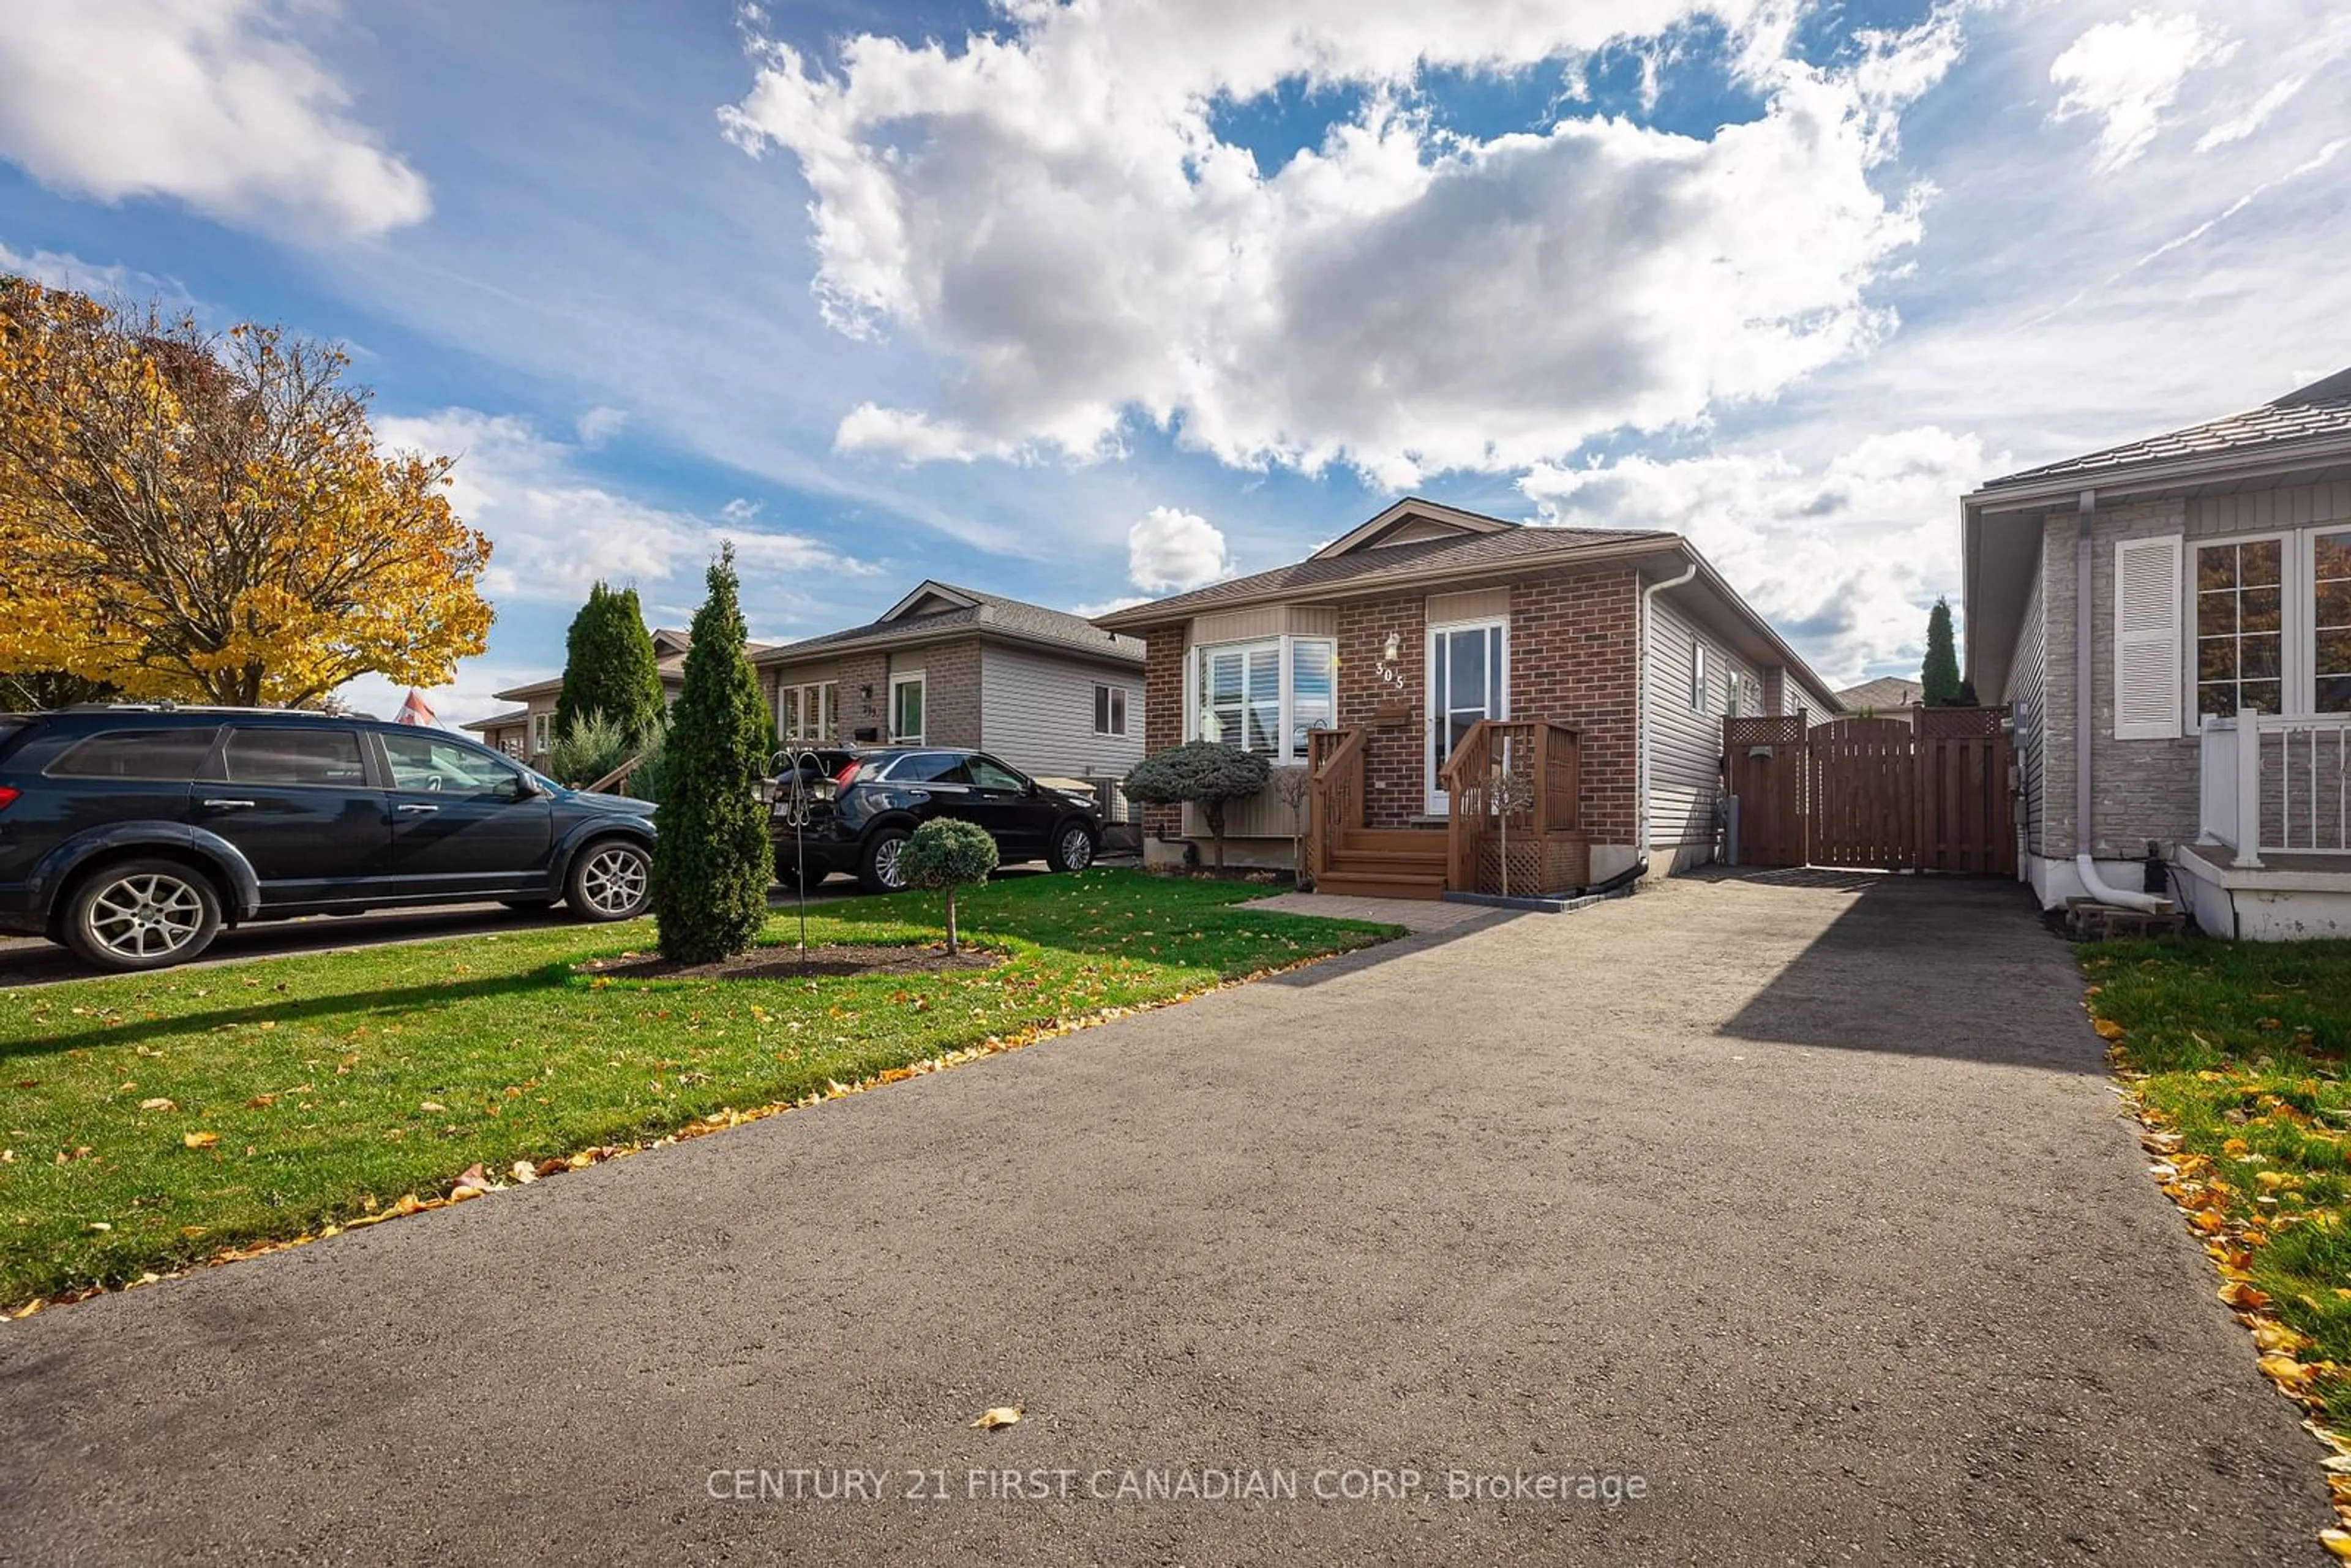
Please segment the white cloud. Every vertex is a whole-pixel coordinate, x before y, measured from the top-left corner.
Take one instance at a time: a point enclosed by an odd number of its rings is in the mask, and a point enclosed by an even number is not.
[[[2087,116],[2100,124],[2095,170],[2107,173],[2137,161],[2152,142],[2189,75],[2200,67],[2226,63],[2240,47],[2191,15],[2136,11],[2126,21],[2101,23],[2085,30],[2051,64],[2049,80],[2066,89],[2051,118],[2059,122]]]
[[[153,300],[171,312],[193,308],[194,301],[179,282],[123,265],[92,263],[72,254],[40,250],[26,254],[16,252],[0,241],[0,272],[27,277],[48,287],[72,290],[100,298],[119,298],[141,303]]]
[[[1085,619],[1093,619],[1152,601],[1152,595],[1128,595],[1114,597],[1109,600],[1072,606],[1070,612]]]
[[[1192,590],[1231,574],[1233,568],[1222,532],[1202,517],[1162,505],[1129,527],[1129,581],[1146,593],[1158,594]]]
[[[1928,608],[1957,579],[1956,498],[1985,478],[1991,465],[1979,438],[1923,425],[1871,436],[1825,462],[1805,466],[1777,452],[1722,453],[1675,461],[1639,456],[1587,467],[1537,466],[1520,483],[1548,521],[1581,526],[1663,528],[1684,534],[1833,682],[1907,666],[1921,651]]]
[[[599,405],[590,409],[577,419],[575,428],[580,443],[589,448],[601,447],[618,435],[630,423],[630,416],[625,410],[607,405]]]
[[[522,419],[455,407],[424,417],[379,417],[378,436],[386,449],[413,449],[456,457],[449,499],[461,517],[490,537],[495,549],[483,589],[493,599],[577,603],[599,580],[653,591],[671,582],[690,583],[696,600],[703,569],[723,542],[735,543],[749,603],[755,592],[800,601],[808,585],[789,580],[800,573],[869,574],[876,569],[808,536],[756,528],[756,506],[731,502],[716,521],[652,506],[612,490],[576,466],[582,449],[541,437]]]
[[[1758,399],[1876,340],[1890,323],[1865,295],[1919,230],[1915,201],[1876,190],[1898,112],[1959,56],[1957,27],[1941,18],[1824,71],[1783,57],[1788,8],[1745,0],[1511,0],[1472,7],[1431,7],[1414,0],[1321,0],[1279,7],[1240,0],[1176,9],[1127,0],[1069,8],[1020,0],[1010,37],[971,37],[960,51],[866,35],[843,44],[837,75],[769,42],[753,90],[725,117],[738,143],[792,152],[813,192],[820,303],[843,332],[902,334],[952,367],[935,409],[860,406],[840,423],[837,446],[928,461],[1057,453],[1086,460],[1119,451],[1124,421],[1139,414],[1231,465],[1348,464],[1391,487],[1444,468],[1507,469],[1567,453],[1595,434],[1692,425],[1722,402]],[[1439,131],[1408,95],[1424,67],[1504,70],[1667,32],[1704,14],[1729,28],[1732,69],[1766,97],[1766,113],[1701,140],[1594,115],[1481,141]],[[1218,112],[1299,78],[1363,89],[1362,109],[1276,170],[1217,133]]]
[[[426,180],[350,118],[350,96],[341,80],[294,37],[294,23],[329,0],[0,0],[0,153],[56,190],[110,202],[137,197],[171,197],[215,220],[317,237],[370,235],[423,220],[431,209]]]

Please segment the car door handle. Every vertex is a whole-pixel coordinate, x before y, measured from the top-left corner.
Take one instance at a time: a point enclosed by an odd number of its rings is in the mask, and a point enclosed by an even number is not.
[[[439,809],[437,805],[426,803],[400,803],[395,810],[401,813],[425,813],[437,812]]]
[[[255,800],[242,799],[205,799],[200,803],[206,809],[228,810],[236,809],[249,809],[256,805]]]

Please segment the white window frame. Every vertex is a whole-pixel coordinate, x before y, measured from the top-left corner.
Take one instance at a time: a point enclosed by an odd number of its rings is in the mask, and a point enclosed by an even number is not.
[[[776,698],[776,725],[779,737],[788,741],[831,742],[839,724],[838,680],[778,683]]]
[[[1127,734],[1127,688],[1114,684],[1097,683],[1095,686],[1094,733],[1101,736],[1123,737]]]
[[[2199,713],[2198,641],[2198,553],[2205,549],[2270,542],[2281,544],[2281,703],[2285,716],[2311,716],[2315,700],[2314,562],[2317,534],[2351,530],[2351,520],[2306,528],[2182,537],[2180,643],[2184,734],[2195,735],[2207,716],[2233,718],[2234,715],[2206,716]]]
[[[1693,632],[1691,638],[1692,660],[1688,693],[1691,709],[1694,713],[1704,714],[1709,711],[1708,676],[1707,668],[1706,645],[1698,635]]]
[[[2322,535],[2351,534],[2351,517],[2313,526],[2304,531],[2299,549],[2303,583],[2299,604],[2303,613],[2303,677],[2299,688],[2305,713],[2313,716],[2330,716],[2317,707],[2317,541]]]
[[[1339,723],[1338,642],[1336,636],[1309,633],[1282,633],[1275,636],[1240,639],[1196,645],[1186,650],[1184,671],[1184,737],[1187,740],[1202,739],[1201,683],[1204,658],[1211,653],[1274,650],[1278,666],[1277,744],[1267,758],[1271,764],[1303,763],[1307,758],[1303,743],[1293,752],[1290,741],[1295,727],[1294,650],[1298,644],[1318,644],[1329,648],[1332,676],[1332,726]]]
[[[893,674],[890,681],[888,717],[891,730],[890,740],[893,745],[926,745],[928,710],[925,672],[919,671],[909,674]],[[911,735],[899,733],[896,728],[900,716],[900,690],[910,685],[923,688],[921,700],[923,723],[922,729]]]
[[[532,754],[536,755],[551,751],[555,714],[550,710],[530,714],[528,737]]]

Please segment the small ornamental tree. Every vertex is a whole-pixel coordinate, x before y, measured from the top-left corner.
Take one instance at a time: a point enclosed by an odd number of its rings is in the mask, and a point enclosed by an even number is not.
[[[653,867],[653,895],[662,956],[684,963],[712,963],[748,949],[766,918],[774,862],[758,786],[768,750],[770,725],[744,648],[746,633],[731,545],[707,570],[708,596],[695,616],[680,698],[673,712],[662,762],[661,801]]]
[[[567,656],[555,718],[557,735],[565,736],[591,715],[600,714],[613,724],[632,747],[641,741],[663,710],[664,696],[654,648],[643,623],[640,601],[633,588],[614,591],[600,580],[570,624],[567,639]]]
[[[1123,789],[1130,799],[1150,804],[1197,804],[1209,824],[1214,846],[1215,869],[1220,873],[1225,870],[1224,817],[1226,802],[1256,795],[1265,787],[1271,770],[1265,758],[1215,742],[1195,740],[1148,756],[1125,779]]]
[[[1938,598],[1930,612],[1926,651],[1921,674],[1923,691],[1922,703],[1928,706],[1959,706],[1962,700],[1962,685],[1955,651],[1952,617],[1946,599]]]
[[[950,956],[960,952],[956,894],[958,887],[982,884],[999,862],[994,839],[975,822],[942,818],[922,824],[901,851],[899,864],[910,886],[944,891],[948,949]]]

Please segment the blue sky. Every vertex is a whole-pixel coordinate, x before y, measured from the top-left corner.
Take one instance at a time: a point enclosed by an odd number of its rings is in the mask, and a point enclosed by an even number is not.
[[[1957,496],[1993,474],[2249,405],[2351,362],[2351,95],[2342,92],[2351,26],[2322,0],[2244,5],[1502,0],[1465,12],[1396,0],[771,5],[287,0],[0,0],[0,268],[188,305],[214,323],[259,317],[349,342],[389,439],[459,454],[459,504],[496,544],[492,647],[434,695],[447,719],[479,716],[496,688],[555,668],[564,625],[594,576],[634,583],[663,622],[684,622],[717,540],[738,543],[755,635],[789,638],[868,619],[926,574],[1082,609],[1280,564],[1410,491],[1521,519],[1682,528],[1833,678],[1915,672],[1928,603],[1957,587]]]

